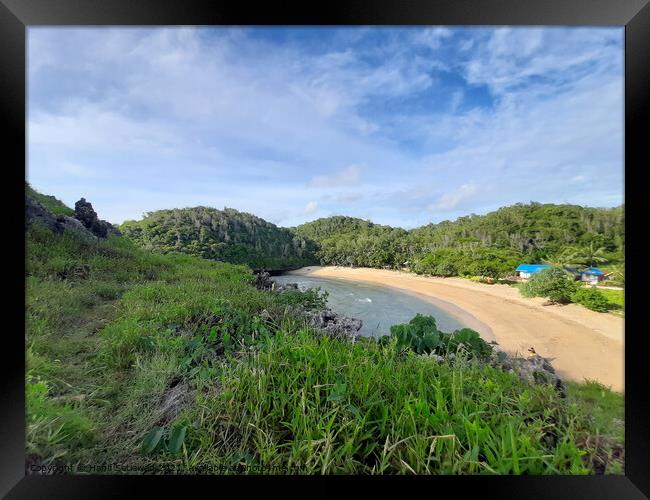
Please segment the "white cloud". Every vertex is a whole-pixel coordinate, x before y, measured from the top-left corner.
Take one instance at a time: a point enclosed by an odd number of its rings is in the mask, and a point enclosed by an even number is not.
[[[619,44],[621,32],[615,29],[571,28],[508,28],[492,30],[488,36],[473,53],[473,57],[465,63],[465,76],[470,84],[485,84],[497,95],[503,95],[519,85],[526,83],[543,88],[549,86],[553,93],[568,80],[575,80],[587,74],[592,74],[596,71],[609,70],[620,61],[622,49]]]
[[[309,183],[309,187],[326,188],[358,185],[361,181],[362,174],[365,169],[365,165],[352,164],[335,174],[329,175],[322,175],[313,177]]]
[[[444,39],[450,38],[453,34],[452,30],[443,26],[439,26],[437,27],[427,28],[421,31],[418,31],[414,36],[414,41],[419,44],[425,45],[432,49],[438,49]]]
[[[318,208],[318,203],[314,201],[309,201],[305,206],[303,212],[306,216],[307,215],[314,213]]]
[[[448,211],[457,207],[460,203],[472,198],[479,190],[478,186],[472,183],[470,183],[461,185],[457,190],[444,195],[435,203],[428,206],[428,210],[435,210]]]
[[[46,191],[77,199],[82,195],[99,202],[100,215],[112,221],[140,216],[142,211],[174,205],[207,204],[232,206],[287,225],[303,222],[309,208],[359,214],[381,221],[413,226],[415,219],[436,217],[426,207],[452,214],[530,199],[613,204],[622,196],[622,31],[618,29],[448,29],[349,29],[338,31],[331,44],[312,38],[309,44],[279,42],[256,36],[251,29],[156,29],[29,28],[28,172],[32,181]],[[132,195],[122,194],[125,185],[134,186]],[[482,97],[487,87],[492,97]]]
[[[342,193],[336,196],[336,200],[338,201],[345,202],[353,202],[358,201],[364,198],[364,194],[357,192],[350,192],[348,193]]]

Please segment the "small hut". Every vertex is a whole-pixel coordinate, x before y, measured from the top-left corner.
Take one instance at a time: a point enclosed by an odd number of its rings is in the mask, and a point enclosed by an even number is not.
[[[592,285],[595,285],[602,280],[605,279],[605,273],[599,269],[594,267],[589,267],[581,271],[581,281],[586,282]]]
[[[517,276],[523,279],[528,279],[534,274],[544,269],[552,267],[553,266],[542,264],[520,264],[515,270]]]

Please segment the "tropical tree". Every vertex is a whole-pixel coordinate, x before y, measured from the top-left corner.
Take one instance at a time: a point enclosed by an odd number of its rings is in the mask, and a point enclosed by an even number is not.
[[[573,266],[579,263],[579,260],[576,256],[576,250],[569,248],[565,248],[545,258],[541,259],[543,263],[562,269]]]
[[[578,263],[593,266],[598,263],[605,263],[609,261],[604,256],[606,248],[601,246],[599,247],[594,244],[594,242],[592,242],[587,246],[580,248],[577,252],[572,255],[572,259]]]
[[[624,285],[625,281],[624,282],[625,277],[624,264],[620,264],[618,265],[612,266],[612,271],[611,269],[612,277],[619,282]]]

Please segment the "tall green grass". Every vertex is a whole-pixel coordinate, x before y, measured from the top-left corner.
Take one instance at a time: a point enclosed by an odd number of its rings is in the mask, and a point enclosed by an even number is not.
[[[550,386],[527,386],[514,376],[459,357],[453,362],[438,363],[434,358],[404,351],[393,341],[382,344],[363,338],[352,344],[334,340],[310,329],[290,311],[301,299],[297,294],[274,294],[254,289],[252,272],[246,267],[207,261],[184,255],[153,255],[119,238],[90,244],[34,225],[27,231],[27,374],[27,453],[45,463],[79,465],[118,462],[136,467],[169,467],[189,473],[216,467],[247,471],[254,470],[303,473],[578,474],[621,471],[623,435],[616,421],[622,421],[622,398],[604,388],[578,384],[569,388],[569,398],[562,400]],[[152,432],[176,446],[142,447]]]
[[[432,358],[398,350],[396,342],[383,347],[373,342],[360,342],[353,346],[312,335],[307,329],[292,335],[280,334],[265,340],[258,350],[224,369],[219,382],[220,391],[202,400],[198,408],[188,410],[184,417],[188,422],[199,420],[206,414],[211,415],[205,426],[191,431],[187,454],[197,453],[195,461],[243,457],[247,465],[306,473],[328,473],[507,474],[587,473],[580,450],[573,440],[578,431],[577,419],[549,386],[524,387],[515,376],[461,359],[450,363],[438,363]]]

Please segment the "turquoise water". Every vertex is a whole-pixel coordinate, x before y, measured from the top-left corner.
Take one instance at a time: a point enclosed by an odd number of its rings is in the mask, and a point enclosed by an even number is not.
[[[426,301],[392,288],[378,285],[326,278],[320,278],[308,276],[284,275],[271,278],[279,284],[290,283],[297,283],[301,290],[318,287],[328,292],[328,306],[335,312],[363,320],[363,326],[359,334],[369,336],[379,336],[389,334],[391,325],[409,322],[416,314],[431,315],[435,317],[440,330],[449,332],[466,326],[457,318],[446,311]]]

